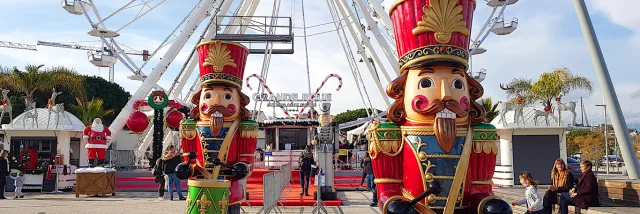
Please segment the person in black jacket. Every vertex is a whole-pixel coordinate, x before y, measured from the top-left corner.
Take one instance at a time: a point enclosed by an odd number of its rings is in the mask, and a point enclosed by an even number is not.
[[[312,165],[316,163],[311,152],[307,150],[305,150],[300,158],[299,162],[300,170],[300,179],[302,190],[300,194],[302,196],[303,194],[307,196],[311,196],[308,193],[309,183],[312,169]]]
[[[552,204],[558,204],[557,198],[557,194],[560,193],[569,192],[574,186],[574,177],[572,173],[568,170],[566,164],[562,158],[558,158],[554,163],[554,166],[551,172],[551,176],[552,184],[548,188],[543,199],[543,207],[542,214],[552,214]]]
[[[175,146],[171,145],[169,148],[170,152],[162,157],[162,168],[165,175],[167,175],[169,183],[169,190],[170,200],[173,200],[173,186],[175,186],[180,200],[187,200],[183,195],[181,190],[180,181],[175,174],[175,170],[177,166],[181,163],[181,155],[177,154]]]
[[[0,199],[6,199],[6,197],[4,197],[5,186],[7,181],[6,178],[10,175],[9,170],[9,165],[7,157],[8,157],[8,152],[4,150],[0,150]]]
[[[159,184],[158,191],[160,200],[164,198],[165,186],[166,182],[164,174],[163,162],[162,159],[158,159],[154,168],[153,173],[155,182]]]

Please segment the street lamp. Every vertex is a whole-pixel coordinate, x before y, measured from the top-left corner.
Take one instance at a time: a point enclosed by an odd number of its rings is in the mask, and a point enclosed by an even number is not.
[[[606,105],[602,104],[600,105],[594,105],[600,107],[604,107],[604,119],[605,117],[604,126],[604,133],[605,147],[605,151],[606,169],[606,174],[609,174],[610,161],[608,155],[609,151],[608,150],[608,143],[607,128],[608,130],[607,121]]]

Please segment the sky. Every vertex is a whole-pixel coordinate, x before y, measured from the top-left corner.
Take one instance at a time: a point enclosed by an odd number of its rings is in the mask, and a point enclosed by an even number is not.
[[[568,68],[575,74],[585,76],[593,82],[594,90],[591,94],[581,91],[572,92],[563,98],[563,102],[576,101],[578,105],[577,114],[581,114],[579,106],[581,97],[585,108],[586,116],[590,124],[604,122],[603,108],[594,106],[603,103],[601,88],[576,15],[572,0],[521,0],[505,9],[505,20],[518,19],[518,27],[512,34],[500,36],[491,33],[482,45],[488,52],[473,56],[472,71],[486,69],[487,77],[482,83],[485,90],[485,97],[491,97],[495,100],[506,100],[505,93],[499,87],[499,83],[507,83],[514,78],[524,77],[536,80],[540,74],[564,67]],[[328,74],[337,74],[343,78],[343,85],[340,91],[334,91],[338,84],[334,79],[328,80],[321,93],[332,93],[332,114],[363,107],[354,79],[337,33],[334,24],[318,25],[332,21],[326,1],[316,0],[282,0],[279,12],[280,17],[293,17],[295,53],[291,55],[272,55],[266,83],[274,93],[306,93],[309,89],[305,52],[308,52],[308,62],[311,90],[315,90]],[[585,0],[600,44],[625,118],[630,127],[640,128],[640,109],[634,107],[640,104],[640,86],[634,75],[635,69],[640,66],[640,54],[636,51],[640,46],[640,14],[633,9],[640,7],[640,0]],[[99,39],[88,35],[90,25],[84,15],[73,15],[61,8],[59,1],[41,0],[0,0],[0,13],[4,18],[0,19],[0,41],[8,41],[35,45],[39,41],[76,43],[82,45],[100,47]],[[193,8],[197,1],[167,0],[146,15],[119,31],[120,36],[115,39],[125,50],[149,50],[153,52],[168,36],[170,42],[177,38],[169,35]],[[38,46],[38,51],[0,48],[0,65],[21,68],[28,64],[61,65],[71,67],[83,74],[100,76],[108,80],[108,68],[97,68],[87,61],[87,51],[42,46]],[[171,86],[206,25],[206,20],[196,30],[163,75],[158,84],[167,89]],[[142,9],[138,6],[116,13],[104,22],[108,29],[116,30],[126,26]],[[384,109],[383,98],[373,85],[373,79],[362,62],[357,64],[373,107]],[[115,81],[133,95],[140,86],[142,82],[126,79],[132,72],[119,62],[115,66]],[[131,0],[94,0],[101,17],[106,18]],[[472,34],[475,38],[493,8],[485,5],[485,1],[479,1],[474,16]],[[245,71],[245,77],[262,71],[263,63],[263,54],[250,55]],[[368,33],[374,48],[373,52],[383,61],[383,66],[392,78],[396,76],[392,69],[393,64],[389,64],[372,34]],[[160,49],[141,71],[149,74],[169,48],[170,44]],[[262,0],[256,11],[255,16],[272,16],[273,1]],[[253,91],[244,86],[243,93],[250,95],[256,92],[258,82],[252,78]],[[356,53],[356,45],[350,38],[349,44],[357,62],[361,59]],[[138,67],[143,63],[141,56],[131,55],[132,59]],[[307,47],[305,51],[303,24],[307,26]],[[188,89],[197,76],[194,71],[184,91]],[[270,116],[273,111],[264,104],[262,109]],[[387,7],[394,1],[387,0],[381,3]],[[278,117],[283,115],[281,109],[274,109]],[[158,4],[161,0],[149,1],[150,6]],[[305,23],[302,14],[302,3],[304,3]],[[383,87],[389,83],[380,77]],[[142,0],[136,0],[132,5],[140,4]],[[91,11],[90,16],[95,21],[95,14]],[[180,35],[181,26],[174,35]],[[253,100],[248,108],[254,109]],[[231,11],[237,7],[235,2]]]

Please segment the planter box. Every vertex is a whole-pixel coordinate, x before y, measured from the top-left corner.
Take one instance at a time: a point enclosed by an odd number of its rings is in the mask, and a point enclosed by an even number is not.
[[[115,197],[115,185],[116,177],[115,172],[100,172],[94,173],[90,172],[78,173],[76,171],[76,198],[81,194],[93,195],[91,194],[102,195],[104,198],[108,193]]]

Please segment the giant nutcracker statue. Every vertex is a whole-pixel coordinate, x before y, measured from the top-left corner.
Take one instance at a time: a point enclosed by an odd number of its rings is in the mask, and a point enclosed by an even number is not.
[[[180,128],[183,148],[188,160],[177,168],[177,174],[181,179],[192,178],[188,180],[189,190],[189,198],[187,202],[187,213],[228,213],[232,214],[240,213],[240,204],[245,198],[245,193],[240,181],[249,175],[257,142],[258,126],[257,122],[248,119],[250,114],[246,107],[250,101],[248,96],[242,93],[242,79],[248,53],[247,48],[239,44],[221,41],[210,41],[198,44],[200,78],[201,90],[192,96],[191,101],[195,105],[190,114],[191,119],[183,121]]]
[[[476,0],[400,0],[391,7],[390,14],[393,21],[401,74],[387,88],[387,95],[396,100],[386,113],[390,123],[372,123],[369,136],[370,142],[369,149],[372,159],[381,213],[512,213],[509,204],[492,195],[491,182],[495,166],[497,147],[497,138],[494,126],[480,123],[485,119],[485,111],[475,100],[483,95],[483,87],[467,74],[469,38],[473,13],[476,6]]]
[[[91,126],[86,127],[83,132],[83,139],[88,141],[85,146],[88,150],[89,167],[96,167],[96,158],[97,160],[97,165],[105,165],[106,151],[108,147],[107,143],[111,138],[111,133],[108,127],[104,126],[100,118],[95,118]]]

